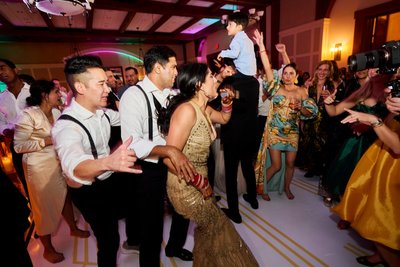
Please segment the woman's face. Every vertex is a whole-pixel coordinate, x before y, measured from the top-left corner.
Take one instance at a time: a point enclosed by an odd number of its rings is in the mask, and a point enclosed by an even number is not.
[[[59,89],[54,87],[46,97],[48,104],[53,107],[58,107],[56,106],[62,105],[61,94]]]
[[[326,80],[328,77],[330,73],[329,72],[329,65],[327,64],[323,64],[321,65],[317,68],[317,72],[316,70],[318,80]]]
[[[208,68],[205,80],[201,87],[201,88],[206,94],[208,96],[209,100],[211,100],[215,99],[218,95],[216,87],[214,86],[216,81],[215,77],[212,74],[210,70]]]
[[[293,85],[298,75],[297,74],[295,69],[289,66],[284,69],[282,76],[283,83],[286,85]]]

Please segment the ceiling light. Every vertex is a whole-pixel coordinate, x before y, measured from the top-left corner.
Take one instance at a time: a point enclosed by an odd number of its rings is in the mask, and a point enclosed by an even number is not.
[[[81,14],[90,10],[91,10],[91,4],[93,4],[94,0],[22,0],[28,7],[31,12],[32,8],[36,8],[41,11],[50,15],[61,16],[71,16]]]
[[[258,22],[263,15],[264,15],[264,11],[262,10],[257,11],[255,8],[252,8],[248,10],[249,14],[249,20],[254,20]],[[229,15],[224,14],[221,18],[221,23],[223,24],[227,24],[228,16]],[[235,12],[239,12],[241,10],[237,9],[233,11]]]

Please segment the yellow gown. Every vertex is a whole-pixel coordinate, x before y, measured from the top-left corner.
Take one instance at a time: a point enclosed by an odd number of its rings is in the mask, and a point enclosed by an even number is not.
[[[342,200],[332,211],[336,213],[343,219],[351,223],[351,227],[357,231],[364,238],[379,243],[396,250],[400,250],[400,155],[395,155],[382,141],[378,140],[373,143],[360,160],[352,174],[347,186]],[[400,135],[400,123],[392,119],[388,126]]]
[[[228,266],[233,267],[247,267],[258,266],[258,264],[248,247],[239,235],[233,225],[218,206],[213,202],[212,198],[204,200],[202,193],[192,186],[183,181],[179,181],[178,177],[169,172],[168,174],[167,187],[168,196],[176,211],[185,217],[194,221],[197,225],[194,236],[194,246],[193,253],[194,257],[193,266],[204,267],[224,267]],[[184,147],[183,152],[194,165],[198,173],[206,177],[207,175],[207,160],[211,143],[216,138],[209,118],[206,118],[198,106],[194,103],[190,101],[196,112],[196,122]]]

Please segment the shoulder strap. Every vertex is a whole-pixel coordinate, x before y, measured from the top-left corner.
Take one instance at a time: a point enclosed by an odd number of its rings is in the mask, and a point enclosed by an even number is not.
[[[110,125],[111,128],[111,122],[109,117],[104,111],[104,114]]]
[[[136,85],[144,95],[146,100],[148,111],[148,120],[149,136],[149,140],[152,141],[153,139],[153,130],[152,113],[151,106],[147,95],[141,86],[140,86],[136,84]]]
[[[94,144],[94,142],[90,133],[88,129],[79,121],[75,118],[71,116],[66,114],[63,114],[57,119],[62,120],[67,120],[72,121],[76,123],[81,126],[86,133],[87,133],[89,140],[93,157],[96,159],[98,158],[98,155],[97,150]],[[107,115],[106,114],[108,120],[109,119]]]

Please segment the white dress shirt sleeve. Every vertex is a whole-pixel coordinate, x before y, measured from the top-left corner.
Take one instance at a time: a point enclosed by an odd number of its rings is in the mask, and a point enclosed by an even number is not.
[[[130,147],[134,150],[138,158],[143,159],[147,158],[153,149],[157,144],[149,140],[148,135],[148,112],[147,103],[143,94],[137,87],[131,87],[126,90],[121,99],[119,108],[121,121],[121,135],[123,142],[130,136],[134,137]],[[151,101],[153,99],[148,99]],[[154,126],[153,129],[154,132]]]
[[[239,55],[241,46],[240,44],[237,36],[235,36],[232,40],[230,44],[229,49],[221,51],[221,57],[225,58],[229,58],[236,59]]]
[[[93,155],[90,155],[85,152],[83,146],[83,138],[88,138],[86,134],[83,129],[78,129],[81,127],[73,122],[62,120],[57,121],[52,130],[52,135],[55,148],[60,159],[62,169],[64,173],[68,178],[73,180],[81,184],[88,185],[92,184],[92,181],[83,180],[79,178],[74,175],[74,170],[79,163],[86,160],[92,160],[94,159]]]

